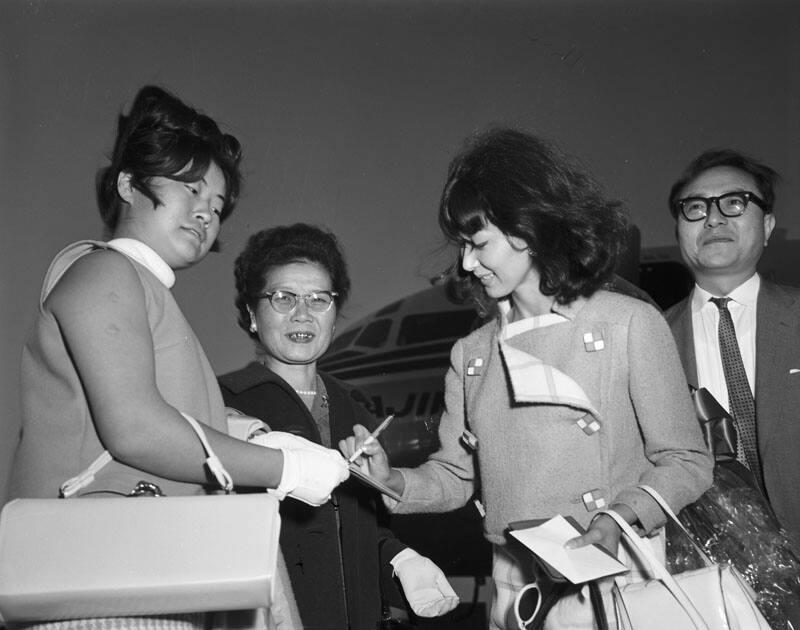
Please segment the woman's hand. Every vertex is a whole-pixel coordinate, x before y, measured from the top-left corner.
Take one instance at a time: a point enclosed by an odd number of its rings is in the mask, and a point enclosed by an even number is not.
[[[594,519],[586,533],[584,535],[571,539],[565,543],[565,548],[570,549],[575,549],[592,544],[598,544],[616,556],[617,549],[621,535],[621,530],[611,517],[601,514]]]
[[[354,424],[353,429],[353,435],[339,442],[339,448],[347,460],[359,449],[363,449],[362,454],[354,461],[363,472],[383,482],[388,479],[391,471],[386,453],[378,440],[368,440],[371,432],[361,424]]]
[[[313,506],[321,505],[329,500],[333,489],[348,478],[350,473],[346,462],[336,450],[329,449],[298,436],[284,432],[272,431],[253,438],[251,442],[279,450],[283,453],[283,471],[280,483],[274,490],[267,490],[282,499],[289,496]]]
[[[399,580],[409,604],[416,615],[429,618],[443,615],[452,610],[458,605],[459,599],[443,572],[433,561],[410,548],[406,548],[389,561],[393,568],[393,573]]]
[[[565,543],[565,548],[574,549],[593,544],[598,544],[616,556],[621,535],[621,531],[618,525],[611,517],[601,513],[593,519],[587,531],[584,535],[571,539]],[[610,508],[616,511],[627,523],[634,524],[638,518],[631,508],[623,504],[615,504]]]
[[[354,435],[339,441],[339,447],[345,458],[349,459],[358,449],[363,448],[362,454],[355,460],[355,464],[365,473],[396,490],[392,481],[394,476],[399,474],[391,468],[386,453],[378,440],[368,440],[370,433],[368,429],[362,425],[356,423],[353,427]]]

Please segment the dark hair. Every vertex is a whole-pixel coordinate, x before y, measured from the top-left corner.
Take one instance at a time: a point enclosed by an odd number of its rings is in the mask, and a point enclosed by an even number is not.
[[[725,166],[737,169],[746,173],[753,177],[759,190],[756,191],[765,202],[764,212],[772,212],[775,199],[775,187],[780,179],[779,174],[773,169],[740,152],[730,149],[713,149],[704,152],[695,158],[684,171],[680,177],[671,187],[668,200],[669,209],[673,217],[677,218],[679,210],[676,203],[681,192],[687,185],[706,171],[715,167]]]
[[[96,189],[100,213],[107,230],[112,231],[116,228],[123,202],[117,191],[118,176],[123,171],[131,174],[131,185],[158,206],[161,202],[150,186],[150,179],[159,176],[183,182],[197,181],[204,175],[212,161],[218,165],[225,179],[225,200],[220,220],[225,220],[232,212],[238,199],[241,182],[239,167],[241,147],[237,139],[231,135],[222,133],[216,123],[209,117],[200,113],[160,87],[147,85],[139,90],[127,116],[119,114],[117,134],[109,166],[100,169],[97,174]],[[186,171],[178,175],[187,165],[191,165]]]
[[[328,272],[332,283],[332,290],[338,294],[335,302],[340,309],[348,298],[351,286],[345,259],[337,238],[333,233],[323,228],[303,223],[297,223],[292,225],[275,227],[262,230],[250,236],[244,249],[236,259],[234,268],[236,293],[235,302],[238,312],[238,324],[254,340],[258,339],[257,334],[249,331],[250,319],[248,307],[254,310],[265,285],[266,275],[270,269],[296,262],[310,262],[318,264]]]
[[[540,274],[540,291],[565,305],[580,296],[589,296],[610,279],[623,248],[627,221],[619,202],[604,199],[596,182],[543,139],[514,129],[498,128],[486,131],[473,138],[451,162],[439,209],[439,224],[446,237],[453,242],[460,243],[490,223],[507,235],[523,239],[530,250],[532,261]],[[480,284],[461,269],[460,260],[449,272],[450,293],[462,296],[468,293],[486,310],[487,298]]]

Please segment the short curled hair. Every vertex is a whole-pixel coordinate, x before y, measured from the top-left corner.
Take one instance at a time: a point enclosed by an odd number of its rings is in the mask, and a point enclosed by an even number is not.
[[[512,128],[494,128],[474,136],[451,162],[439,207],[439,225],[448,240],[460,244],[491,222],[506,235],[521,238],[527,244],[533,264],[540,274],[540,291],[562,304],[568,304],[580,296],[589,296],[611,279],[625,242],[627,221],[620,202],[605,200],[596,181],[560,153],[546,140]],[[471,296],[483,311],[488,311],[489,300],[479,282],[463,270],[459,260],[447,273],[450,293],[462,297]]]
[[[237,324],[253,339],[258,341],[258,334],[250,331],[250,317],[248,309],[254,310],[265,287],[267,272],[276,267],[298,262],[311,262],[319,265],[327,271],[331,279],[332,290],[338,294],[336,300],[337,308],[341,309],[349,296],[351,285],[345,258],[337,238],[333,233],[323,228],[303,223],[297,223],[262,230],[250,236],[244,249],[236,259],[234,269],[236,294],[235,303],[238,313]]]
[[[131,186],[151,200],[156,208],[162,203],[150,185],[150,179],[159,176],[183,182],[198,181],[206,172],[212,161],[222,170],[225,182],[225,199],[220,219],[224,220],[232,213],[238,199],[241,183],[240,163],[242,146],[234,136],[222,133],[214,120],[192,108],[162,88],[155,86],[145,86],[139,90],[127,115],[119,114],[117,132],[110,165],[99,170],[96,179],[96,190],[99,210],[107,230],[111,232],[116,228],[124,202],[117,192],[118,175],[127,171],[131,176]],[[187,171],[179,172],[188,166]]]
[[[769,213],[773,211],[775,196],[775,189],[780,179],[779,174],[772,168],[740,152],[730,149],[712,149],[704,152],[695,158],[687,167],[676,182],[671,187],[668,199],[668,205],[673,218],[677,218],[679,210],[677,202],[682,190],[689,184],[707,170],[717,167],[729,167],[737,169],[750,175],[754,179],[759,190],[756,191],[765,202],[764,212]]]

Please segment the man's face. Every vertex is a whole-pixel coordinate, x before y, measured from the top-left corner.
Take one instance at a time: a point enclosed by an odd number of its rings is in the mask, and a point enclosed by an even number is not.
[[[756,203],[750,202],[743,214],[737,217],[724,217],[714,203],[708,210],[708,216],[701,220],[693,222],[686,221],[679,213],[677,220],[677,237],[683,259],[698,279],[709,276],[749,278],[755,271],[759,259],[774,227],[775,220],[773,213],[765,213]],[[750,191],[761,197],[762,193],[758,188],[753,177],[741,170],[725,166],[718,166],[705,171],[685,186],[679,195],[679,199],[692,196],[713,197],[736,191]]]

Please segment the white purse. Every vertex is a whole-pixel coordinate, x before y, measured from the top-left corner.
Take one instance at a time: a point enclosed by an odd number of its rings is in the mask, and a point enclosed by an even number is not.
[[[265,493],[229,495],[84,499],[19,499],[9,502],[0,513],[0,621],[19,622],[268,608],[273,601],[280,523],[277,500]],[[207,450],[209,466],[223,487],[231,487],[230,478],[216,459],[198,423],[188,418]],[[86,482],[87,476],[79,476],[76,485]],[[66,492],[77,491],[74,483]]]
[[[658,502],[666,514],[689,539],[706,566],[672,576],[625,520],[611,510],[603,511],[616,520],[642,565],[651,567],[652,579],[636,583],[616,586],[613,593],[619,630],[770,630],[770,626],[755,604],[755,593],[734,568],[726,564],[715,564],[695,541],[660,495],[649,486],[639,486]]]

